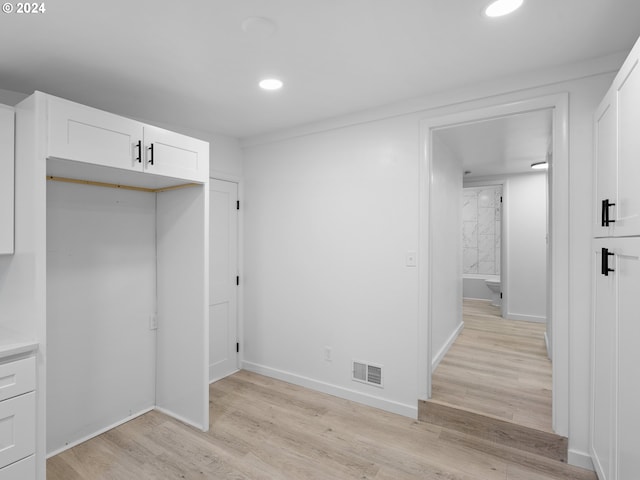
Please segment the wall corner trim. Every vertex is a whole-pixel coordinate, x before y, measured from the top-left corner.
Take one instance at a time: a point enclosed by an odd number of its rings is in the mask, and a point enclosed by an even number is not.
[[[458,326],[452,333],[445,343],[435,355],[432,361],[432,366],[433,372],[445,356],[449,350],[464,328],[464,322],[460,322]]]

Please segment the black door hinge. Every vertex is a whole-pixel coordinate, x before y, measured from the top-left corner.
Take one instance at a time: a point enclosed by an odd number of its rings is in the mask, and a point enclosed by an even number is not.
[[[236,203],[237,210],[241,209],[240,208],[240,203],[239,199]]]
[[[236,284],[237,286],[241,283],[240,282],[239,276],[236,276]]]
[[[239,353],[240,350],[239,343],[238,341],[236,344],[236,353]]]

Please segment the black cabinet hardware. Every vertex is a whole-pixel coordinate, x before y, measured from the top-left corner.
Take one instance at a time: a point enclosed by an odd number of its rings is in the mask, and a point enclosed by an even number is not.
[[[614,203],[610,203],[608,199],[602,200],[601,222],[601,226],[606,227],[610,226],[611,223],[615,223],[615,220],[610,220],[610,207],[617,205]]]
[[[150,156],[149,163],[150,165],[154,165],[154,145],[155,144],[151,143],[149,148],[150,152]]]
[[[614,253],[610,253],[608,249],[603,247],[601,250],[601,271],[602,275],[607,276],[609,275],[609,272],[613,272],[616,270],[609,268],[608,257],[614,255]]]
[[[142,163],[142,142],[143,141],[139,140],[136,145],[137,151],[138,153],[136,159],[139,162],[137,163]]]

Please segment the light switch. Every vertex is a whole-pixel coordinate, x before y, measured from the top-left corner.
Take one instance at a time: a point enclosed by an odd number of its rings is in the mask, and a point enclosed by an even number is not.
[[[408,251],[406,254],[406,266],[409,267],[416,267],[417,265],[417,252],[413,251]]]

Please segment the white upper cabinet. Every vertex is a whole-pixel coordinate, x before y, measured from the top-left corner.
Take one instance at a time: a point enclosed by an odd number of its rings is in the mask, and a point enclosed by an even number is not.
[[[595,189],[596,195],[594,235],[598,237],[613,236],[633,236],[640,235],[640,190],[637,186],[637,182],[640,177],[640,136],[637,129],[640,121],[640,41],[633,49],[615,79],[611,88],[596,112],[595,119],[596,156],[595,171]]]
[[[187,181],[203,183],[208,180],[208,144],[209,143],[96,109],[47,95],[49,133],[47,154],[49,158],[68,160],[107,167],[179,179]]]
[[[48,96],[49,135],[47,156],[117,168],[138,171],[143,171],[143,124],[135,121],[96,109],[54,97]]]
[[[14,139],[15,117],[14,109],[0,104],[0,254],[14,254],[14,177]]]
[[[640,76],[640,48],[636,47],[633,51],[632,56],[628,59],[619,75],[620,81],[617,87],[618,139],[618,186],[616,223],[614,227],[616,236],[640,235],[640,189],[637,184],[640,177]]]
[[[145,160],[145,171],[150,173],[202,182],[206,181],[208,176],[209,147],[208,143],[156,127],[145,125],[144,130]]]
[[[601,237],[613,235],[613,226],[615,222],[606,221],[614,213],[617,191],[617,117],[615,97],[615,92],[610,91],[601,103],[596,111],[595,120],[595,137],[596,141],[595,150],[595,194],[596,202],[595,209],[596,214],[594,228],[594,236]]]

